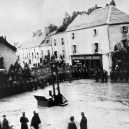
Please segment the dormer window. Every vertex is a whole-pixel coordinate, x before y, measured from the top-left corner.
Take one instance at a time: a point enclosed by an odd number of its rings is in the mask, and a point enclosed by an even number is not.
[[[95,29],[93,29],[93,36],[96,36],[97,34],[97,30]]]
[[[72,38],[74,41],[75,37],[75,36],[73,32],[72,34]]]
[[[128,33],[128,26],[122,26],[121,29],[121,33],[124,34]]]

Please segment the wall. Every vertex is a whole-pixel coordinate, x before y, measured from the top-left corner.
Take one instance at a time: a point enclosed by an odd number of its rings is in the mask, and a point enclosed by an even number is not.
[[[42,50],[43,52],[43,58],[46,57],[44,56],[48,54],[48,49],[50,51],[50,55],[52,55],[52,46],[50,45],[46,46],[41,46],[40,49],[40,58],[42,58]]]
[[[4,65],[5,69],[7,69],[8,70],[10,66],[10,65],[15,63],[17,58],[16,56],[16,52],[15,52],[10,48],[1,43],[0,44],[0,56],[4,58]]]
[[[40,51],[39,47],[34,47],[36,48],[32,48],[20,49],[18,50],[18,54],[16,55],[19,55],[19,62],[22,67],[24,67],[24,63],[26,63],[29,64],[30,68],[31,66],[32,68],[34,64],[37,64],[37,66],[39,62],[40,64]],[[30,62],[28,61],[30,60],[31,60],[31,64],[28,63]],[[33,56],[32,58],[32,54],[33,52]]]
[[[69,63],[69,54],[68,47],[67,36],[66,32],[62,33],[59,33],[51,36],[52,48],[54,49],[52,50],[54,55],[54,51],[57,51],[58,55],[58,59],[60,59],[60,55],[63,55],[62,51],[64,50],[64,54],[65,58],[64,59],[66,63]],[[64,40],[64,45],[62,45],[62,40],[61,42],[62,37]],[[54,45],[54,41],[56,38],[56,46]]]
[[[99,43],[99,52],[97,52],[104,55],[103,58],[103,68],[109,72],[110,67],[109,64],[109,55],[108,57],[109,49],[109,43],[107,29],[107,25],[104,26],[102,26],[90,28],[84,29],[68,32],[67,31],[68,42],[69,54],[72,55],[73,55],[72,49],[72,45],[77,45],[77,53],[75,54],[94,54],[94,43]],[[72,39],[72,33],[74,33],[75,37],[76,38]],[[94,29],[96,29],[96,35],[94,35]]]

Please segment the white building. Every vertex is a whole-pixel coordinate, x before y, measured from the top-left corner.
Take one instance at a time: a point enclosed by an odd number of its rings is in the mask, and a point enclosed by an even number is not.
[[[52,49],[50,41],[50,37],[49,36],[45,37],[44,35],[40,33],[40,35],[37,35],[37,34],[29,41],[23,44],[21,48],[17,50],[19,51],[17,53],[19,60],[19,62],[23,68],[26,63],[31,67],[37,66],[36,67],[40,65],[40,63],[42,63],[43,58],[49,54],[52,55]]]
[[[82,15],[78,15],[75,19],[69,26],[66,31],[67,33],[68,50],[70,58],[69,62],[72,63],[80,62],[87,65],[89,67],[93,68],[97,67],[101,67],[109,72],[110,72],[110,69],[112,66],[111,52],[115,51],[114,50],[114,46],[119,42],[126,40],[128,40],[129,36],[128,31],[126,33],[122,33],[127,30],[128,30],[129,24],[129,16],[113,6],[109,6],[107,7],[98,9],[94,11],[89,15],[84,14]]]
[[[52,51],[53,55],[55,56],[57,60],[61,60],[62,59],[67,63],[69,63],[69,56],[68,47],[67,36],[66,32],[62,32],[64,33],[56,33],[52,35],[51,36]]]

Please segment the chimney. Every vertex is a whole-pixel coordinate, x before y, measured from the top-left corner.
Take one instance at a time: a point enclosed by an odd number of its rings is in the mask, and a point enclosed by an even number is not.
[[[6,36],[4,36],[5,41],[6,40]]]

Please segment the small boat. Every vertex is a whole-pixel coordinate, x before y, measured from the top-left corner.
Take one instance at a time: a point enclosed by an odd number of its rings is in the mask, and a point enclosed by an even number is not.
[[[49,103],[48,98],[47,100],[44,96],[40,96],[34,95],[34,96],[36,99],[38,103],[38,105],[43,106],[45,106],[49,107]]]
[[[62,94],[61,95],[59,84],[58,78],[58,74],[57,63],[53,63],[51,63],[51,70],[52,78],[51,78],[53,83],[52,87],[53,85],[53,95],[51,90],[50,92],[49,90],[49,94],[51,98],[47,99],[45,98],[47,97],[41,96],[34,95],[34,97],[35,97],[37,101],[39,106],[44,106],[48,107],[55,106],[64,106],[68,105],[68,102]],[[56,73],[56,76],[57,88],[58,94],[56,94],[55,89],[54,78],[55,80],[53,73],[54,69]],[[53,64],[56,66],[54,67],[53,68]]]
[[[35,95],[33,96],[35,97],[37,101],[39,106],[47,107],[56,106],[64,106],[68,105],[68,102],[64,97],[63,95],[63,102],[61,103],[55,102],[52,98],[46,99],[47,98],[43,96],[39,96]]]

